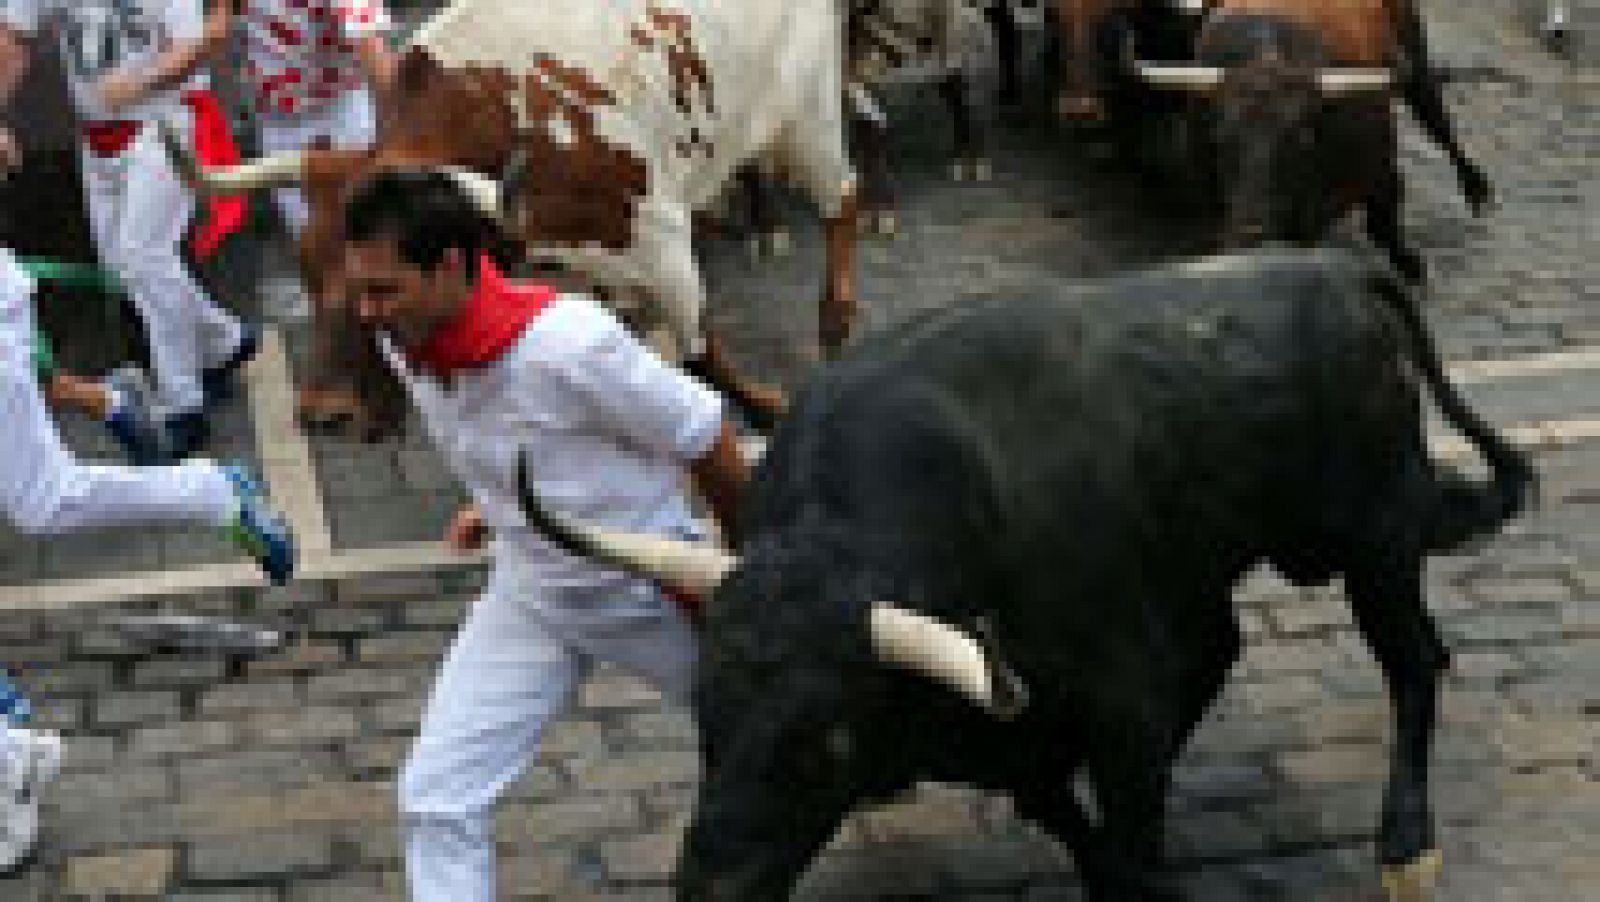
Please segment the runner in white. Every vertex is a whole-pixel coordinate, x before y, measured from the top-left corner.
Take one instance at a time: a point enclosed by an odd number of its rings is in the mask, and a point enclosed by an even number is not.
[[[271,511],[259,487],[243,467],[193,460],[176,466],[136,467],[79,464],[63,445],[48,415],[35,378],[33,338],[32,283],[6,248],[0,248],[0,518],[31,534],[46,535],[98,527],[163,522],[210,524],[224,529],[274,583],[287,582],[294,568],[293,540],[281,518]],[[53,775],[60,757],[60,740],[51,733],[8,725],[0,718],[0,873],[24,860],[35,843],[38,823],[37,789]]]
[[[726,527],[745,471],[718,396],[642,347],[612,315],[591,298],[507,279],[492,254],[506,237],[472,205],[454,179],[441,173],[384,173],[356,190],[346,210],[344,267],[358,315],[382,337],[391,368],[407,385],[427,427],[477,502],[451,527],[451,543],[470,548],[492,529],[496,565],[486,593],[473,605],[437,678],[421,729],[399,783],[410,895],[421,902],[491,902],[495,898],[493,808],[498,796],[531,759],[547,725],[570,704],[583,677],[600,661],[611,661],[648,679],[672,700],[685,699],[695,658],[695,638],[684,610],[658,586],[559,551],[534,533],[522,519],[517,496],[518,461],[526,456],[539,492],[584,521],[687,539],[702,532],[691,514],[686,476],[692,474]]]
[[[195,451],[207,438],[203,380],[231,371],[255,353],[257,332],[217,306],[185,268],[178,250],[195,208],[190,194],[172,169],[152,120],[189,121],[183,93],[201,85],[195,71],[213,45],[207,40],[201,0],[0,0],[0,109],[4,109],[27,58],[26,36],[53,25],[84,134],[82,165],[90,223],[103,263],[121,279],[144,323],[164,415],[180,454]]]
[[[359,149],[370,145],[377,131],[373,92],[387,90],[394,71],[393,55],[385,41],[392,24],[382,0],[241,0],[239,13],[245,36],[244,73],[260,131],[261,150],[266,154],[300,150],[323,138],[334,148]],[[309,215],[300,188],[291,186],[276,189],[275,198],[291,231],[298,236]]]

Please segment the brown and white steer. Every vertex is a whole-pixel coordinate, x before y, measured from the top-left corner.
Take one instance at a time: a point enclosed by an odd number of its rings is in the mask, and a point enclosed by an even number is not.
[[[705,287],[691,249],[691,215],[713,200],[738,167],[760,157],[774,162],[815,201],[827,223],[827,278],[820,312],[822,344],[831,350],[846,341],[856,314],[852,282],[856,180],[844,145],[842,24],[836,0],[633,0],[570,4],[459,0],[424,24],[404,52],[395,90],[383,102],[379,139],[372,151],[313,150],[238,167],[194,173],[206,189],[224,192],[289,180],[303,181],[314,212],[301,246],[305,275],[328,319],[342,319],[334,260],[341,197],[355,179],[380,167],[449,165],[494,197],[492,178],[518,160],[518,185],[499,213],[535,258],[553,258],[612,291],[641,291],[672,338],[668,356],[705,365],[705,373],[748,405],[776,414],[783,406],[781,394],[737,380],[714,339],[704,332]],[[337,323],[320,329],[334,361],[350,354]]]

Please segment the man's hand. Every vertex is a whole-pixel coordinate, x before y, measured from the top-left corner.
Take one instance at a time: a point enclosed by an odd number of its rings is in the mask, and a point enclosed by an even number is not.
[[[10,128],[0,125],[0,178],[10,171],[21,167],[23,160],[23,153],[21,145],[16,139]]]
[[[109,114],[116,114],[144,97],[145,88],[143,79],[133,73],[124,71],[113,71],[100,79],[94,88],[104,111]]]
[[[481,549],[489,535],[489,529],[476,505],[468,505],[456,513],[446,532],[445,542],[453,550],[463,554],[473,553]]]

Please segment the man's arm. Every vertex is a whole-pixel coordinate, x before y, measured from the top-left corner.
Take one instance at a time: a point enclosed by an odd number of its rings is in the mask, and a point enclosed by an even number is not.
[[[135,71],[122,70],[114,71],[101,78],[96,87],[102,105],[107,113],[114,114],[155,94],[181,84],[193,75],[200,66],[214,57],[225,45],[228,31],[231,27],[233,0],[216,0],[210,3],[200,28],[176,28],[177,35],[171,46],[144,67]]]
[[[30,59],[31,46],[25,34],[8,23],[0,22],[0,115],[9,112],[12,97],[26,74]],[[21,146],[8,124],[0,122],[0,172],[21,166],[22,161]]]
[[[737,537],[737,516],[743,488],[748,479],[748,471],[739,449],[736,432],[732,424],[725,420],[717,437],[709,451],[690,465],[690,470],[696,490],[706,502],[717,521],[726,544],[732,546]]]

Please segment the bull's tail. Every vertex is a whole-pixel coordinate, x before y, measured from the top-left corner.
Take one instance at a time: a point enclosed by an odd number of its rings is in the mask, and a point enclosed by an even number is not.
[[[1385,274],[1374,278],[1374,288],[1402,322],[1410,347],[1410,355],[1447,423],[1467,438],[1491,469],[1488,482],[1474,481],[1454,469],[1444,468],[1438,475],[1438,492],[1424,538],[1430,551],[1446,551],[1492,533],[1527,508],[1537,489],[1537,475],[1527,456],[1473,411],[1448,377],[1431,333],[1420,314],[1415,294]]]

